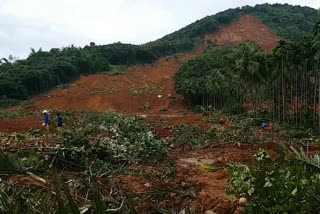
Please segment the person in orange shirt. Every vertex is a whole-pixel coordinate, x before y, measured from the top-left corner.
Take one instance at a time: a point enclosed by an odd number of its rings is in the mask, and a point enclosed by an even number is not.
[[[226,126],[230,125],[229,124],[229,119],[226,119]]]
[[[271,133],[273,129],[273,125],[270,121],[269,126],[269,130]]]
[[[220,125],[221,124],[224,124],[225,120],[224,122],[224,118],[221,117],[219,120]]]

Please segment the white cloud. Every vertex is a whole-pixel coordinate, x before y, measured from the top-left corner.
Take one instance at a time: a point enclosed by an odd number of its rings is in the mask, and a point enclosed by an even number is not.
[[[82,46],[92,41],[98,44],[105,44],[120,41],[130,43],[139,44],[157,39],[205,16],[213,14],[226,9],[247,5],[253,5],[267,2],[274,3],[287,3],[320,8],[320,0],[292,0],[288,1],[280,0],[270,0],[266,1],[256,0],[226,0],[222,1],[202,0],[163,0],[159,1],[147,0],[45,0],[0,0],[0,56],[7,56],[10,54],[21,57],[26,57],[29,52],[30,47],[37,49],[41,47],[46,50],[55,47],[60,47],[72,44]]]

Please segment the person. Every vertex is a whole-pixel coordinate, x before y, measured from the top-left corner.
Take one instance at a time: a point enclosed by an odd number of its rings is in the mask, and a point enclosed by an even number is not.
[[[43,113],[45,117],[44,121],[44,125],[47,131],[49,131],[49,126],[50,122],[49,117],[49,112],[46,110],[45,110],[41,113]]]
[[[270,121],[269,126],[269,130],[271,133],[273,129],[273,125]]]
[[[263,122],[261,126],[262,129],[267,129],[268,128],[268,124],[265,122]]]
[[[58,127],[61,128],[62,128],[63,124],[63,118],[61,114],[59,113],[57,113],[58,119]]]
[[[225,120],[224,122],[224,118],[221,117],[219,120],[219,124],[224,124]]]
[[[229,124],[229,119],[226,119],[226,126],[230,125]]]

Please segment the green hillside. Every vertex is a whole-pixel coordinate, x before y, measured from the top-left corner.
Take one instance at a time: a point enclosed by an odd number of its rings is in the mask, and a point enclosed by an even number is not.
[[[188,51],[192,50],[198,39],[205,34],[217,32],[222,24],[223,25],[228,24],[240,18],[241,15],[248,14],[252,15],[259,19],[267,26],[284,39],[296,40],[301,38],[305,35],[309,35],[314,25],[317,11],[314,9],[307,7],[293,6],[286,4],[285,5],[277,4],[272,5],[268,4],[262,4],[254,7],[246,6],[241,8],[231,9],[206,17],[191,24],[179,30],[160,39],[140,46],[136,45],[125,44],[117,43],[109,45],[97,46],[100,50],[108,55],[107,59],[111,64],[138,63],[147,63],[160,57]]]
[[[296,126],[315,127],[317,126],[320,131],[320,113],[318,107],[320,103],[320,73],[319,65],[320,61],[320,35],[319,31],[320,15],[319,20],[314,23],[313,34],[306,36],[301,39],[292,41],[281,41],[279,45],[269,54],[265,53],[256,44],[250,43],[245,43],[216,48],[205,52],[199,56],[185,63],[174,76],[176,90],[180,95],[184,96],[189,103],[193,105],[200,105],[233,113],[243,112],[243,105],[251,102],[254,112],[262,118],[269,118],[291,124]]]
[[[97,46],[93,43],[83,48],[69,47],[61,49],[53,49],[47,52],[41,50],[32,52],[26,60],[18,60],[17,62],[11,63],[4,59],[0,60],[0,99],[4,100],[13,99],[25,99],[29,97],[49,90],[58,85],[70,82],[77,78],[82,74],[95,73],[109,70],[109,64],[118,65],[129,65],[139,63],[150,63],[160,57],[191,51],[204,34],[215,32],[219,30],[219,26],[230,23],[244,14],[251,14],[255,16],[285,39],[298,39],[310,33],[315,21],[316,10],[311,8],[277,4],[273,5],[265,4],[252,7],[247,6],[242,8],[230,9],[212,16],[207,17],[197,21],[177,31],[158,40],[142,45],[136,45],[117,43],[106,45]]]

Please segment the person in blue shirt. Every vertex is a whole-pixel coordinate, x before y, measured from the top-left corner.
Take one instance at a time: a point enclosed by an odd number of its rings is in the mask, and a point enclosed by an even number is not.
[[[63,124],[63,118],[61,114],[59,113],[57,113],[58,119],[58,127],[61,128],[62,128]]]
[[[265,122],[263,122],[261,126],[262,129],[267,129],[268,128],[268,124]]]
[[[43,113],[45,117],[44,124],[45,127],[48,132],[49,130],[49,126],[50,122],[49,117],[49,112],[46,110],[44,110]]]

